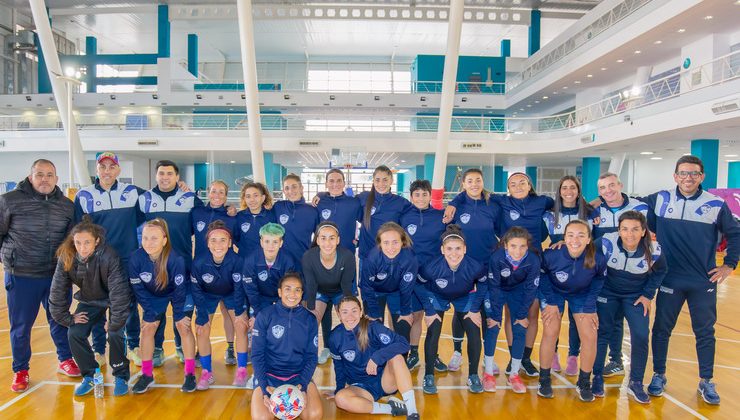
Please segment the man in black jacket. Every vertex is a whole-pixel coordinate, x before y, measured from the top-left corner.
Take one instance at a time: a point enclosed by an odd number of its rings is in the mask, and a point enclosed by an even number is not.
[[[14,380],[11,389],[16,392],[24,392],[28,387],[28,372],[31,355],[30,339],[32,328],[38,314],[40,303],[44,307],[59,361],[58,372],[70,376],[80,376],[80,372],[72,357],[67,336],[67,329],[54,321],[49,311],[48,304],[51,283],[56,264],[55,252],[72,227],[74,216],[74,207],[72,202],[64,196],[56,184],[58,180],[54,164],[44,158],[33,162],[30,175],[18,184],[16,189],[0,196],[0,258],[3,262],[13,361]]]

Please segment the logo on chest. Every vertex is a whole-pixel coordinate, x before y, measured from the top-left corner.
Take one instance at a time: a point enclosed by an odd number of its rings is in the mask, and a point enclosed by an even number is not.
[[[272,327],[271,331],[273,336],[277,339],[279,339],[284,335],[285,329],[282,325],[276,325]]]
[[[355,351],[351,350],[347,350],[342,353],[342,354],[345,359],[350,362],[353,362],[355,358],[356,354]]]
[[[470,223],[469,222],[471,217],[470,214],[466,213],[463,213],[460,217],[460,221],[464,224]]]
[[[323,211],[322,209],[321,215],[324,220],[328,220],[331,216],[332,212],[328,209],[324,209]]]
[[[214,279],[214,277],[212,274],[208,273],[202,276],[202,280],[206,283],[212,283]]]
[[[408,224],[407,230],[408,234],[413,236],[416,232],[417,230],[417,226],[414,224],[410,224],[409,226]]]
[[[376,278],[381,281],[386,279],[388,275],[387,273],[383,272],[376,274]]]
[[[446,279],[440,278],[435,280],[436,285],[441,289],[444,289],[448,284],[448,280]]]
[[[380,336],[379,337],[380,341],[385,345],[389,344],[391,341],[391,339],[389,335],[382,333],[378,335]]]
[[[144,273],[140,273],[139,278],[145,283],[149,283],[152,279],[152,273],[146,272],[142,272]]]
[[[280,224],[285,225],[289,220],[289,216],[286,214],[282,214],[279,216],[279,220]]]
[[[412,281],[414,277],[412,273],[410,272],[406,272],[403,277],[403,280],[406,282],[410,282]]]
[[[511,272],[509,268],[505,268],[500,271],[500,275],[503,277],[509,277],[511,274]]]
[[[233,273],[232,276],[233,281],[236,283],[240,282],[242,278],[241,274],[239,273]]]
[[[196,228],[198,232],[202,232],[205,227],[206,227],[206,223],[202,221],[198,221],[196,225]]]
[[[179,275],[176,275],[174,280],[176,286],[180,286],[184,281],[184,276],[181,274],[177,274]]]
[[[376,212],[376,207],[374,206],[372,207],[371,208],[371,213],[370,211],[371,216],[375,214]]]
[[[264,270],[259,273],[258,272],[258,276],[259,280],[264,281],[266,281],[268,277],[268,272],[265,270]]]
[[[516,220],[520,218],[520,214],[519,212],[515,210],[511,210],[509,213],[511,220]]]
[[[243,223],[241,226],[241,228],[242,232],[247,233],[249,230],[251,225],[249,224],[251,223]]]
[[[569,277],[568,273],[563,271],[559,271],[555,273],[556,277],[559,282],[563,283],[567,281]]]

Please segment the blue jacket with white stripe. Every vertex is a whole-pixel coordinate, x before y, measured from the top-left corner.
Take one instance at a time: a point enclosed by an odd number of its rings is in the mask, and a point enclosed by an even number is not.
[[[484,266],[468,255],[464,256],[456,270],[451,269],[444,256],[440,256],[420,267],[418,282],[414,290],[424,308],[426,315],[431,316],[436,313],[435,309],[430,298],[430,293],[451,301],[470,294],[474,294],[471,312],[478,312],[487,293],[487,273]]]
[[[653,242],[649,257],[652,261],[652,266],[649,271],[644,248],[641,243],[632,256],[623,248],[621,239],[618,232],[604,234],[595,244],[601,248],[607,260],[607,278],[600,295],[607,297],[636,297],[643,296],[652,300],[667,271],[666,259],[658,242]]]
[[[618,207],[609,207],[604,199],[600,197],[602,202],[597,209],[599,213],[600,223],[593,226],[593,234],[594,240],[599,238],[606,233],[615,232],[618,230],[619,220],[620,215],[627,211],[637,211],[646,216],[648,215],[648,205],[644,202],[638,199],[632,198],[622,192],[623,201],[622,205]]]
[[[167,262],[167,271],[168,279],[166,287],[162,289],[158,288],[156,282],[157,273],[155,264],[151,260],[149,256],[143,248],[139,248],[130,256],[128,270],[131,285],[137,301],[142,307],[146,311],[152,298],[171,297],[173,310],[176,319],[180,318],[186,302],[186,297],[189,292],[189,286],[186,280],[186,270],[184,260],[175,250],[171,250]]]
[[[361,266],[360,288],[362,292],[362,297],[366,304],[365,311],[371,318],[381,318],[383,314],[377,302],[376,293],[387,293],[400,292],[400,299],[401,316],[411,314],[411,301],[414,285],[418,270],[418,263],[416,257],[410,248],[402,248],[399,254],[392,259],[387,257],[377,245],[367,256]]]
[[[488,315],[495,320],[501,322],[502,311],[504,303],[501,290],[512,290],[523,285],[525,291],[523,301],[519,313],[513,315],[517,320],[526,318],[530,307],[536,296],[540,279],[540,256],[531,250],[525,256],[516,268],[507,260],[505,249],[501,248],[492,254],[488,267],[488,298],[491,304],[491,308],[486,308]]]
[[[278,285],[281,278],[289,271],[295,271],[295,263],[291,255],[281,248],[272,266],[267,266],[263,250],[260,248],[242,260],[242,281],[241,288],[235,285],[236,315],[241,315],[241,308],[246,299],[246,306],[253,308],[255,316],[263,309],[272,305],[273,301],[278,298]]]
[[[549,249],[544,251],[542,267],[545,276],[541,279],[539,289],[547,304],[552,305],[563,303],[565,297],[582,296],[586,297],[584,308],[587,312],[596,312],[596,300],[606,279],[606,272],[607,268],[606,259],[598,246],[595,253],[595,266],[589,269],[584,267],[586,253],[585,249],[577,259],[571,257],[566,246],[563,246],[559,249]]]

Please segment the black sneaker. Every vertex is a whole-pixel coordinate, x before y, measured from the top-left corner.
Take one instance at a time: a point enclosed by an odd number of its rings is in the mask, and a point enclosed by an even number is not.
[[[531,377],[535,377],[539,376],[539,371],[533,364],[531,360],[532,359],[523,359],[521,362],[521,369],[527,376]]]
[[[154,383],[154,376],[142,375],[138,378],[131,391],[135,394],[141,394],[147,391]]]
[[[406,361],[407,367],[410,371],[414,370],[420,366],[420,359],[417,352],[417,354],[410,354]]]
[[[592,389],[590,381],[586,380],[579,380],[576,385],[576,387],[580,400],[586,402],[592,402],[595,398]]]
[[[393,417],[400,416],[407,416],[407,408],[404,402],[396,398],[392,397],[387,401],[391,408],[391,414]]]
[[[186,374],[185,377],[184,382],[181,388],[182,393],[183,392],[188,392],[186,393],[194,392],[196,389],[196,378],[194,374]]]
[[[551,377],[540,377],[539,384],[538,393],[537,391],[538,396],[545,398],[554,398],[551,382]]]
[[[418,413],[415,413],[407,415],[407,420],[418,420],[420,419],[420,415]]]
[[[620,375],[625,375],[623,364],[611,361],[604,367],[602,377],[610,377]]]
[[[507,366],[505,370],[505,373],[507,376],[511,374],[511,363],[512,363],[511,359],[510,359]]]
[[[448,371],[448,367],[437,355],[434,366],[436,372],[446,372]]]

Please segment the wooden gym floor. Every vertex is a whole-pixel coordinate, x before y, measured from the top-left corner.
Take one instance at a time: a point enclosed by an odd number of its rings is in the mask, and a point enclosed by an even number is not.
[[[528,394],[518,395],[508,391],[503,373],[497,380],[497,393],[469,394],[466,389],[467,366],[458,372],[436,375],[440,394],[426,397],[421,390],[422,368],[412,372],[416,389],[417,402],[422,418],[435,419],[496,418],[502,416],[526,418],[669,418],[736,419],[740,406],[740,328],[735,321],[740,318],[740,308],[736,305],[740,300],[740,269],[719,287],[715,378],[722,401],[721,406],[708,406],[697,395],[698,370],[693,337],[687,306],[683,311],[670,342],[667,392],[663,398],[653,398],[651,404],[644,406],[628,399],[621,376],[607,379],[606,397],[589,404],[577,400],[574,387],[575,378],[554,374],[555,399],[544,400],[536,396],[537,380],[524,377],[529,389]],[[31,388],[21,395],[10,391],[12,376],[6,297],[4,288],[0,293],[0,419],[82,419],[115,418],[137,419],[224,418],[248,418],[251,391],[231,387],[235,367],[224,367],[223,356],[226,345],[220,315],[215,318],[212,341],[214,358],[213,366],[217,384],[207,391],[184,395],[179,389],[182,382],[182,365],[175,359],[171,326],[168,322],[165,350],[168,358],[163,367],[155,369],[156,387],[145,394],[97,400],[91,395],[81,398],[73,398],[73,388],[79,381],[56,373],[57,359],[42,309],[32,333]],[[314,379],[322,391],[335,389],[331,362],[317,368]],[[380,418],[376,416],[353,415],[337,410],[332,402],[323,400],[325,418]],[[443,359],[448,361],[452,351],[448,316],[445,320],[440,352]],[[502,370],[508,361],[507,346],[501,333],[495,358]],[[564,366],[567,350],[567,324],[561,330],[560,360]],[[629,335],[625,334],[624,347],[626,365],[629,358]],[[649,382],[653,369],[649,360],[645,380]],[[112,386],[112,377],[105,367],[107,385]],[[139,369],[132,365],[132,374],[137,374]],[[538,360],[536,347],[532,360]],[[112,393],[112,388],[106,387],[106,393]]]

